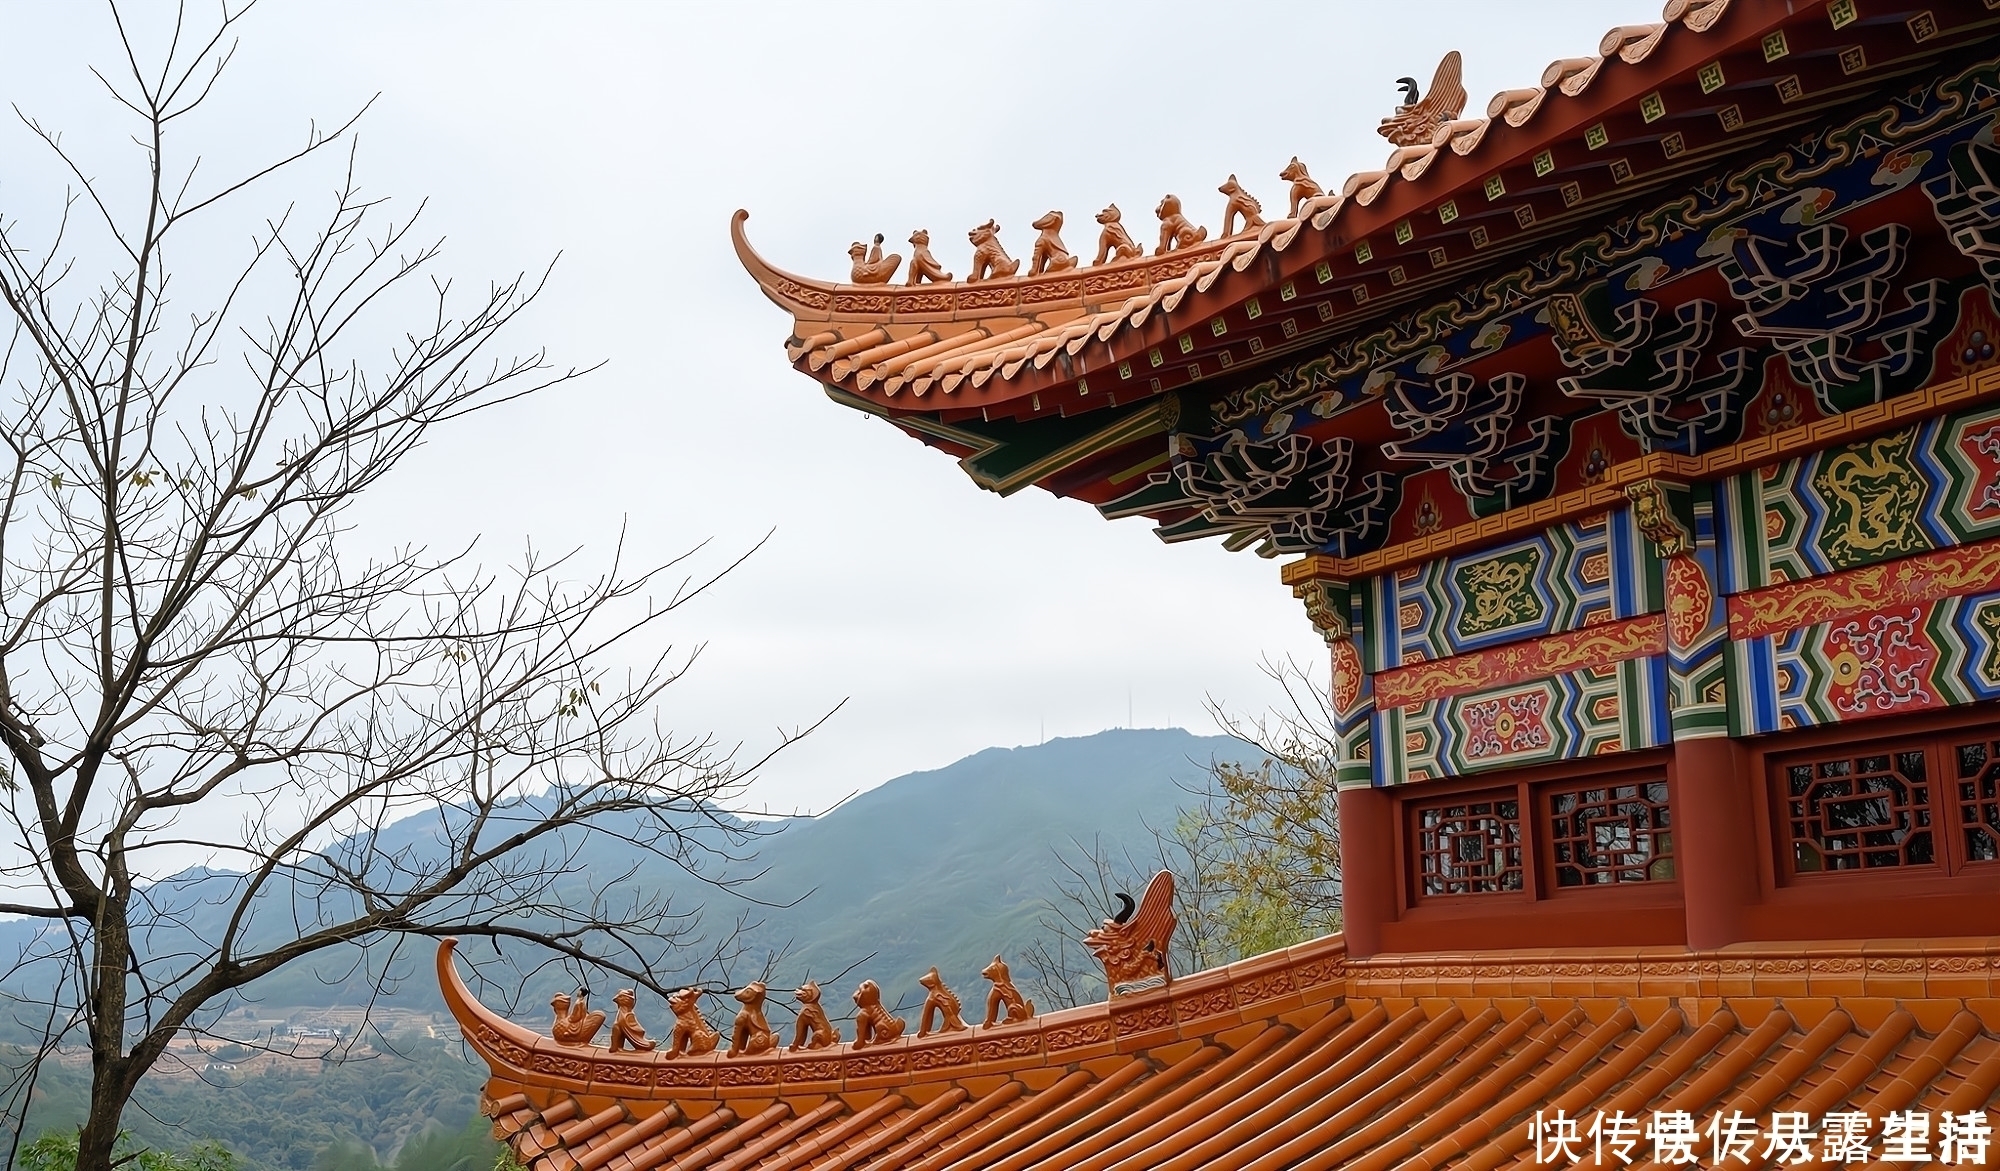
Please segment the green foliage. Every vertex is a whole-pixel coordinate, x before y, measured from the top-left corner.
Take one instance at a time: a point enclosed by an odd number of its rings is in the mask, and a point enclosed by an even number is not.
[[[467,1061],[453,1044],[427,1040],[402,1051],[343,1063],[264,1057],[239,1069],[225,1086],[196,1078],[152,1076],[142,1081],[130,1112],[132,1149],[175,1150],[197,1138],[222,1153],[234,1152],[232,1162],[140,1164],[137,1171],[345,1171],[487,1171],[501,1151],[476,1107],[486,1070]],[[54,1063],[44,1067],[28,1132],[45,1131],[36,1146],[67,1140],[70,1162],[30,1164],[25,1147],[21,1166],[32,1171],[69,1171],[74,1166],[75,1128],[83,1116],[84,1070]],[[185,1158],[204,1148],[198,1143]]]
[[[235,1155],[215,1142],[197,1142],[181,1152],[141,1145],[129,1132],[121,1132],[113,1157],[118,1165],[136,1171],[237,1171],[239,1165]],[[17,1162],[22,1171],[74,1171],[78,1163],[79,1143],[76,1131],[50,1131],[20,1150]]]
[[[1210,802],[1194,815],[1211,821],[1219,844],[1213,855],[1211,885],[1219,891],[1216,912],[1224,939],[1237,956],[1249,956],[1285,947],[1338,929],[1340,854],[1332,760],[1308,754],[1295,742],[1254,768],[1222,760],[1213,765]]]

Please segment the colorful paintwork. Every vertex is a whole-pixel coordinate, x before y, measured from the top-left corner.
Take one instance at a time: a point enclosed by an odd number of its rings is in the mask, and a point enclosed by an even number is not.
[[[1653,655],[1582,668],[1522,684],[1511,684],[1398,707],[1377,707],[1372,736],[1377,745],[1399,745],[1401,752],[1377,752],[1376,784],[1397,784],[1473,773],[1504,767],[1586,757],[1663,745],[1671,740],[1664,657]]]
[[[1739,593],[1820,576],[2000,535],[2000,409],[1991,407],[1934,419],[1914,427],[1836,447],[1728,479],[1723,489],[1722,570],[1727,591]]]
[[[1732,734],[1746,735],[1881,716],[2000,698],[2000,590],[1924,602],[1908,602],[1840,617],[1787,632],[1735,641],[1729,645],[1737,703],[1732,706]]]
[[[1746,639],[1785,633],[1806,626],[1830,622],[1890,606],[1926,603],[1957,595],[1975,593],[2000,582],[2000,538],[1942,550],[1734,596],[1727,603],[1731,638]]]
[[[1680,341],[1713,328],[1695,319],[1658,326],[1659,342],[1637,332],[1636,317],[1616,323],[1646,292],[1729,261],[1741,301],[1725,316],[1748,317],[1752,336],[1804,341],[1828,331],[1794,327],[1792,318],[1816,315],[1835,324],[1847,344],[1828,343],[1793,360],[1810,373],[1826,355],[1862,364],[1872,353],[1854,356],[1858,337],[1864,350],[1908,325],[1895,316],[1909,301],[1887,296],[1904,254],[1894,231],[1873,239],[1824,230],[1837,219],[1919,184],[1950,180],[1954,147],[1991,140],[1997,64],[1989,62],[1903,94],[1883,107],[1794,140],[1764,159],[1695,181],[1673,199],[1540,256],[1434,305],[1418,308],[1372,334],[1344,337],[1329,350],[1228,394],[1217,414],[1226,424],[1268,424],[1280,410],[1306,399],[1321,417],[1358,405],[1394,379],[1444,374],[1534,337],[1564,332],[1580,359],[1601,356],[1623,338],[1628,347],[1671,355]],[[1635,372],[1632,387],[1609,386],[1607,392],[1640,397],[1651,382]],[[1980,218],[1984,204],[1961,211],[1954,204],[1938,217]],[[1596,372],[1578,359],[1580,387]]]
[[[1550,528],[1534,536],[1470,556],[1441,559],[1421,567],[1372,579],[1366,592],[1364,659],[1371,671],[1383,671],[1417,662],[1439,662],[1485,648],[1581,629],[1654,611],[1662,605],[1658,576],[1641,555],[1642,542],[1625,509]]]
[[[1599,666],[1667,652],[1666,620],[1661,614],[1653,614],[1461,655],[1450,659],[1415,663],[1377,674],[1373,680],[1375,701],[1383,706],[1404,706],[1559,674],[1587,666]]]
[[[1344,335],[1327,350],[1229,392],[1200,413],[1211,433],[1176,436],[1198,467],[1225,446],[1304,445],[1340,414],[1380,403],[1396,433],[1378,452],[1327,453],[1323,472],[1294,479],[1301,502],[1293,520],[1251,520],[1218,504],[1213,489],[1163,498],[1164,483],[1107,506],[1115,515],[1191,502],[1203,511],[1162,530],[1170,540],[1224,533],[1267,554],[1315,550],[1345,557],[1577,488],[1612,462],[1656,451],[1698,455],[1743,438],[1901,396],[1990,349],[1994,323],[1987,293],[2000,290],[2000,264],[1985,260],[1980,240],[2000,237],[2000,197],[1988,198],[1985,176],[2000,173],[2000,151],[1992,148],[1996,65],[1987,63],[1899,96],[1890,104],[1794,141],[1770,156],[1693,182],[1673,199],[1385,323],[1373,333]],[[1867,531],[1869,485],[1898,474],[1897,451],[1858,452],[1851,466],[1828,469],[1827,498],[1845,509],[1828,556],[1854,565],[1902,530]],[[1538,348],[1545,337],[1567,373],[1549,382]],[[1953,248],[1923,249],[1942,226]],[[1699,278],[1704,295],[1690,296],[1676,283]],[[1394,476],[1368,469],[1384,455]]]

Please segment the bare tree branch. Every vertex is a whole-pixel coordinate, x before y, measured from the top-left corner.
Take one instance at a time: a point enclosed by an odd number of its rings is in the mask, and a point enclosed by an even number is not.
[[[633,571],[621,546],[593,573],[575,551],[488,570],[464,550],[408,549],[361,562],[341,549],[355,502],[444,425],[587,374],[498,348],[546,287],[547,269],[465,292],[434,272],[441,246],[356,182],[352,117],[232,179],[202,185],[174,148],[178,120],[214,96],[245,8],[224,6],[204,36],[176,24],[163,54],[150,51],[113,9],[125,70],[99,79],[136,128],[140,196],[107,184],[53,130],[19,115],[73,190],[39,243],[0,214],[0,810],[0,913],[44,921],[7,975],[53,988],[35,1031],[44,1041],[0,1093],[15,1144],[41,1062],[80,1035],[89,1045],[93,1084],[77,1165],[105,1170],[132,1090],[178,1035],[202,1035],[251,983],[314,956],[344,959],[378,988],[398,938],[484,937],[522,979],[554,961],[660,991],[725,977],[741,963],[746,917],[718,933],[638,880],[661,860],[728,891],[754,876],[742,865],[761,830],[730,812],[762,758],[660,725],[657,706],[700,651],[658,647],[666,618],[736,568],[756,547],[707,572],[684,559]],[[176,305],[168,275],[169,246],[279,177],[310,165],[340,168],[326,207],[246,215],[250,242],[207,306]],[[84,257],[113,258],[96,288],[71,285]],[[93,209],[101,224],[73,224],[74,207]],[[773,752],[813,729],[780,732]]]

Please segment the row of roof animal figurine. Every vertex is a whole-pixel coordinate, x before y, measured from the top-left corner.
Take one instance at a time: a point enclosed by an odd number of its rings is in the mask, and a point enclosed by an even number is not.
[[[1041,232],[1034,243],[1026,274],[1021,274],[1021,262],[1008,254],[999,239],[1000,226],[992,219],[967,233],[974,250],[968,283],[1065,271],[1077,267],[1081,259],[1067,248],[1060,236],[1066,218],[1060,210],[1052,210],[1031,225]],[[1155,257],[1208,240],[1208,228],[1194,224],[1184,212],[1179,196],[1167,194],[1154,211],[1161,224]],[[1261,202],[1242,187],[1233,173],[1217,190],[1227,197],[1219,239],[1256,231],[1265,225]],[[870,246],[856,241],[849,249],[852,283],[861,285],[888,284],[902,266],[902,255],[882,252],[883,236],[878,233]],[[1145,254],[1122,223],[1122,211],[1113,203],[1094,217],[1101,228],[1095,265],[1138,258]],[[955,277],[941,267],[930,250],[929,231],[920,228],[908,239],[913,249],[905,283],[912,286],[925,282],[950,283]],[[1295,156],[1279,176],[1292,183],[1289,217],[1295,217],[1301,204],[1324,193]]]
[[[1425,144],[1461,112],[1467,96],[1461,83],[1462,61],[1455,50],[1442,59],[1426,95],[1410,76],[1397,79],[1405,99],[1377,130],[1399,148]],[[1021,262],[1008,255],[998,238],[1000,226],[991,219],[967,233],[974,250],[968,283],[1020,276]],[[1040,232],[1030,256],[1027,277],[1077,268],[1080,258],[1069,251],[1060,237],[1065,215],[1053,209],[1030,225]],[[1183,211],[1179,196],[1168,194],[1154,212],[1162,225],[1155,257],[1208,240],[1207,229],[1193,224]],[[1233,173],[1218,189],[1226,198],[1219,240],[1264,227],[1261,202],[1241,187]],[[883,236],[877,233],[871,246],[856,241],[850,248],[852,284],[877,285],[890,283],[903,263],[901,255],[882,253]],[[1144,253],[1122,224],[1122,214],[1114,203],[1095,216],[1101,229],[1095,265],[1138,258]],[[924,282],[949,283],[955,279],[932,256],[928,231],[920,228],[909,237],[912,253],[905,283],[913,287]],[[1288,219],[1297,219],[1302,204],[1325,193],[1296,155],[1278,176],[1291,183]]]
[[[616,1012],[606,1047],[609,1051],[660,1052],[665,1057],[700,1056],[714,1052],[721,1045],[722,1034],[707,1023],[698,1003],[707,990],[691,986],[671,994],[667,1000],[676,1020],[663,1050],[646,1032],[634,1015],[635,992],[627,988],[614,995]],[[766,984],[754,981],[732,994],[739,1003],[725,1056],[732,1057],[772,1054],[780,1049],[765,1012]],[[856,1007],[854,1049],[894,1042],[904,1034],[908,1024],[881,1005],[881,990],[873,980],[864,980],[852,994]],[[820,1003],[820,986],[809,980],[795,992],[797,1018],[790,1053],[825,1049],[841,1043],[840,1031]],[[587,989],[554,996],[552,1037],[562,1045],[591,1046],[606,1020],[605,1012],[589,1009]],[[1036,1015],[1034,1003],[1024,998],[1012,982],[1007,964],[999,955],[981,973],[991,983],[982,1027],[1026,1022]],[[933,966],[919,981],[926,990],[917,1037],[964,1031],[970,1028],[961,1015],[961,1003]]]

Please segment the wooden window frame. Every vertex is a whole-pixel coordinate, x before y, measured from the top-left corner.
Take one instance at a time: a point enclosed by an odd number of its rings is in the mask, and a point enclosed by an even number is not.
[[[1983,741],[1990,754],[1986,768],[1992,770],[2000,759],[2000,729],[1995,729],[1990,708],[1983,711],[1961,709],[1950,717],[1929,719],[1887,735],[1866,725],[1838,725],[1798,743],[1789,738],[1771,744],[1759,761],[1763,789],[1762,814],[1767,821],[1773,886],[1805,890],[1837,885],[1863,874],[1875,883],[1918,884],[1952,880],[1970,874],[2000,877],[2000,860],[1968,857],[1958,749]],[[1788,770],[1799,765],[1876,756],[1894,757],[1911,753],[1923,755],[1927,793],[1923,808],[1928,815],[1932,857],[1929,862],[1805,870],[1797,867],[1797,839],[1793,838]]]
[[[1681,901],[1679,868],[1672,877],[1647,881],[1559,886],[1555,869],[1549,797],[1558,792],[1664,783],[1670,811],[1677,791],[1667,750],[1649,750],[1611,757],[1557,762],[1393,787],[1392,793],[1397,803],[1395,859],[1398,870],[1398,917],[1460,914],[1477,909],[1539,905],[1648,906]],[[1521,811],[1522,889],[1472,893],[1425,894],[1419,866],[1420,819],[1425,810],[1488,800],[1514,800]]]

